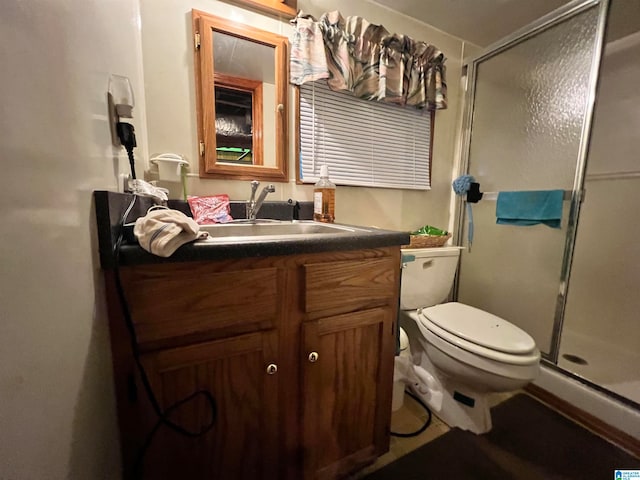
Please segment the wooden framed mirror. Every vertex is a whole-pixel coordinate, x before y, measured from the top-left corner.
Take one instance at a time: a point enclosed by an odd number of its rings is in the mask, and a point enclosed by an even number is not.
[[[195,69],[198,127],[198,141],[200,145],[200,178],[226,178],[242,180],[252,180],[287,181],[288,124],[287,89],[288,75],[287,38],[196,10],[192,10],[192,16],[196,54]]]

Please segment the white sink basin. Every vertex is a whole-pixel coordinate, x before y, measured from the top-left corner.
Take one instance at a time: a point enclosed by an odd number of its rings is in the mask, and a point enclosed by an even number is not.
[[[277,240],[322,235],[338,236],[357,232],[364,233],[370,230],[355,227],[309,221],[290,221],[258,220],[254,222],[235,222],[223,224],[201,225],[199,230],[209,232],[208,241],[232,241],[236,242],[264,240]]]

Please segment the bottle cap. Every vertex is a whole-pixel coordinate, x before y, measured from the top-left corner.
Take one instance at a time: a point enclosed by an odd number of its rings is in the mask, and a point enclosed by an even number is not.
[[[327,177],[329,176],[328,167],[326,164],[325,165],[321,165],[320,170],[320,177]]]

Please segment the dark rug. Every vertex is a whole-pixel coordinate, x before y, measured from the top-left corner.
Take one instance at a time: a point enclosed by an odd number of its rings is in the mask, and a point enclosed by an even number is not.
[[[640,469],[640,461],[525,394],[518,394],[492,409],[493,428],[488,434],[478,435],[455,428],[441,436],[366,477],[367,480],[458,479],[507,480],[511,479],[536,480],[559,480],[574,479],[579,480],[614,479],[615,469]]]

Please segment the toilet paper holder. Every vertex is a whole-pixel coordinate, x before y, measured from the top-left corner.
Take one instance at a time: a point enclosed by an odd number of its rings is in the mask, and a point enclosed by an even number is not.
[[[182,178],[182,169],[189,164],[182,155],[171,153],[164,153],[151,157],[150,162],[158,166],[159,180],[163,181],[180,182]]]

